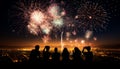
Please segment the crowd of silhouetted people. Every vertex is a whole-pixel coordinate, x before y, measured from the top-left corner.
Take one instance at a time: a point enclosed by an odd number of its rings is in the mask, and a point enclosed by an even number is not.
[[[0,65],[3,64],[30,64],[47,65],[51,64],[56,65],[56,64],[61,65],[61,64],[65,65],[69,64],[67,65],[71,64],[74,65],[72,64],[79,65],[84,65],[89,64],[87,65],[91,64],[96,65],[96,64],[100,65],[103,64],[101,65],[106,64],[120,64],[120,60],[118,59],[113,58],[115,57],[105,56],[107,57],[101,56],[96,56],[94,51],[94,55],[93,52],[93,51],[91,47],[92,46],[84,46],[80,51],[79,47],[75,47],[70,51],[69,52],[68,48],[64,47],[63,50],[59,51],[57,47],[53,48],[53,51],[51,51],[51,47],[49,46],[45,46],[42,51],[41,49],[40,51],[41,47],[42,46],[36,45],[33,47],[35,48],[29,51],[11,51],[5,50],[0,50]],[[23,54],[22,52],[23,52],[25,53]],[[16,60],[14,59],[15,57],[16,59]],[[28,54],[25,54],[26,53]]]
[[[65,47],[61,53],[59,52],[57,47],[55,47],[53,52],[50,52],[50,46],[45,46],[43,50],[44,51],[39,51],[40,47],[41,46],[37,45],[36,44],[35,49],[33,49],[30,53],[30,54],[29,58],[28,63],[33,64],[91,64],[93,60],[93,52],[91,51],[91,47],[89,46],[83,47],[83,48],[82,52],[78,47],[74,47],[73,51],[72,52],[72,56],[70,53],[66,47]],[[71,59],[70,57],[71,55]]]

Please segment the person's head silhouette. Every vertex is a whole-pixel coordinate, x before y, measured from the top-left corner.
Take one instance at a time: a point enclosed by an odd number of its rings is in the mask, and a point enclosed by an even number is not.
[[[40,46],[38,45],[36,45],[35,48],[35,50],[39,50]]]
[[[50,46],[45,46],[44,51],[47,51],[48,52],[50,48]]]
[[[58,52],[58,50],[55,46],[54,52]]]
[[[90,46],[86,46],[87,51],[89,52],[91,49],[91,47]]]

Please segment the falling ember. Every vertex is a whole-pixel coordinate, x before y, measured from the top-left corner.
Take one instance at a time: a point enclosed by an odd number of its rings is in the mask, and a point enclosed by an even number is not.
[[[79,41],[76,39],[73,41],[76,43]]]
[[[96,41],[97,39],[97,37],[94,37],[93,40]]]
[[[69,38],[71,34],[69,33],[71,32],[66,32],[66,37],[68,37]]]
[[[89,19],[92,19],[92,16],[89,16]]]
[[[85,38],[88,39],[91,37],[92,33],[92,31],[88,30],[87,30],[85,34]]]
[[[76,20],[78,17],[78,15],[76,15],[75,18]]]
[[[76,35],[77,34],[75,30],[71,33],[74,35]]]
[[[48,43],[50,39],[49,35],[44,35],[42,39],[44,43]]]
[[[85,40],[81,40],[81,43],[84,44],[85,42]]]
[[[66,14],[65,10],[64,12],[63,10],[61,13],[61,16],[65,16]]]
[[[31,24],[27,25],[27,27],[31,34],[38,35],[38,33],[39,29],[38,29],[37,25],[33,24],[35,23],[29,23]]]
[[[68,36],[66,39],[67,40],[69,40]]]

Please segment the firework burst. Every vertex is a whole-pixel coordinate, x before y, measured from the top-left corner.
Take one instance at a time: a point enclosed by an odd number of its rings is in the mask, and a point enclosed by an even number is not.
[[[72,8],[73,5],[68,4],[63,1],[61,2],[63,3],[49,3],[49,5],[46,5],[43,0],[35,0],[29,1],[23,0],[23,3],[21,0],[19,8],[18,6],[17,9],[17,11],[21,14],[17,16],[22,18],[21,23],[23,20],[23,26],[24,24],[27,29],[27,31],[31,34],[32,34],[41,38],[44,43],[48,43],[49,41],[56,40],[61,42],[61,49],[63,48],[65,44],[64,41],[65,41],[76,44],[76,45],[81,41],[82,45],[83,44],[88,41],[84,40],[82,40],[80,39],[81,35],[81,30],[84,31],[86,39],[90,39],[92,36],[94,31],[102,30],[106,28],[108,19],[108,16],[106,11],[102,6],[97,3],[89,2],[89,1],[82,3],[82,1],[80,5],[78,8],[78,4],[76,7]],[[73,15],[72,12],[75,12]],[[97,40],[95,37],[94,40]],[[69,13],[70,11],[71,13],[71,14]],[[24,26],[20,27],[23,28],[23,27]]]
[[[82,4],[81,3],[80,7],[77,12],[79,14],[75,16],[75,19],[79,20],[78,21],[79,26],[78,27],[84,31],[88,30],[95,31],[101,30],[106,28],[108,19],[107,13],[105,9],[100,5],[97,3],[90,2],[86,2]]]
[[[27,2],[24,0],[19,2],[20,4],[21,5],[17,8],[21,11],[21,15],[22,15],[24,20],[25,20],[27,24],[27,28],[30,33],[36,35],[40,35],[44,36],[41,34],[49,34],[51,29],[52,29],[52,25],[50,23],[51,18],[48,14],[48,13],[44,11],[46,10],[44,7],[44,5],[41,5],[42,1],[39,1],[35,0],[37,1],[30,0],[32,1],[27,1]],[[44,9],[42,9],[43,7]]]

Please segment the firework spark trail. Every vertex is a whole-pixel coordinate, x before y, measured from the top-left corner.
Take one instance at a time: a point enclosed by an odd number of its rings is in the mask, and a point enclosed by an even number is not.
[[[63,32],[61,32],[61,53],[63,49],[64,48],[63,39]]]
[[[42,39],[44,43],[48,43],[50,39],[49,35],[44,35]]]

